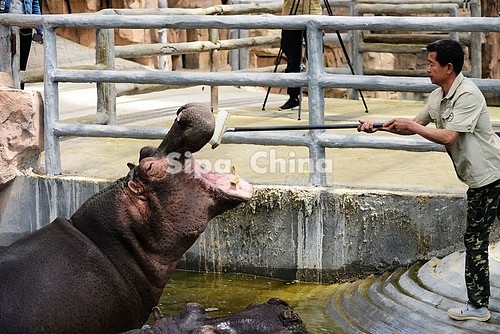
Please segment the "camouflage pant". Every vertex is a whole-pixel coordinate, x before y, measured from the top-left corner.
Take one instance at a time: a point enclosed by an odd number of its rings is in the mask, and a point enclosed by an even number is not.
[[[479,188],[474,189],[470,188],[467,192],[467,200],[468,202],[466,231],[464,237],[464,243],[466,250],[465,273],[465,279],[469,303],[475,306],[488,306],[490,290],[488,252],[489,240],[489,235],[496,217],[500,218],[499,202],[500,192],[500,180],[489,185]]]

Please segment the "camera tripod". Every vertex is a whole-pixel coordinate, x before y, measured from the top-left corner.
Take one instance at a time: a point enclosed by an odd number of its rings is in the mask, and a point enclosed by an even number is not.
[[[349,56],[346,48],[339,31],[335,30],[336,34],[347,63],[350,69],[352,75],[355,75],[355,73]],[[289,15],[296,15],[298,8],[299,8],[300,0],[293,0],[290,10]],[[275,66],[273,72],[276,73],[279,65],[283,56],[283,51],[281,45],[275,62]],[[333,16],[333,12],[328,0],[323,0],[326,9],[329,16]],[[364,106],[366,114],[369,112],[368,107],[364,98],[362,91],[358,90]],[[263,103],[262,110],[265,110],[265,106],[267,102],[270,93],[271,87],[268,87],[266,95]],[[300,121],[300,112],[298,118]]]

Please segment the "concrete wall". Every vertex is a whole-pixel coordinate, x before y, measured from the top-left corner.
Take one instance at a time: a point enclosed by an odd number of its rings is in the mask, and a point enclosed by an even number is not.
[[[287,279],[318,282],[332,282],[350,279],[408,264],[437,255],[442,256],[462,247],[462,237],[465,221],[465,199],[461,194],[453,195],[398,193],[369,190],[335,189],[296,187],[271,187],[257,186],[254,198],[249,202],[214,219],[205,232],[180,261],[178,268],[201,271],[240,272]],[[92,194],[108,186],[110,182],[86,179],[52,178],[25,175],[17,178],[0,192],[0,246],[5,246],[21,236],[37,229],[53,220],[58,215],[69,217]]]

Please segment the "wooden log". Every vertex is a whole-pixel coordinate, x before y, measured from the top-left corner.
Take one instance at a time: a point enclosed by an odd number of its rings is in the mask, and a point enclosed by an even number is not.
[[[202,41],[178,43],[166,44],[154,43],[156,44],[139,44],[115,47],[115,56],[121,58],[132,58],[155,55],[169,55],[190,54],[210,51],[215,50],[228,50],[260,46],[279,46],[280,40],[280,36],[259,36],[257,37],[252,37],[239,39],[221,40],[219,42],[215,43],[208,41]]]
[[[415,77],[428,77],[428,73],[424,70],[406,70],[396,69],[392,70],[384,69],[364,69],[364,74],[367,75],[371,75],[392,76]],[[470,77],[470,72],[468,71],[464,71],[462,72],[465,76]]]
[[[367,43],[376,43],[399,44],[410,44],[408,43],[428,44],[437,40],[442,39],[449,38],[449,34],[374,34],[368,33],[363,35],[363,41]],[[464,33],[459,36],[460,42],[466,46],[470,45],[471,38],[469,33]]]
[[[105,9],[98,12],[100,14],[111,15],[115,14],[120,15],[242,15],[249,14],[272,13],[277,13],[281,12],[282,4],[280,3],[260,3],[256,2],[251,4],[229,5],[218,5],[205,8],[163,8],[155,9],[151,8],[143,9]]]
[[[359,4],[355,6],[360,15],[368,13],[378,15],[393,15],[408,16],[412,15],[433,14],[444,14],[449,13],[451,14],[458,9],[458,5],[454,4],[400,4],[396,5],[390,4],[377,4],[376,6],[369,4]]]
[[[173,85],[151,84],[146,84],[124,83],[116,84],[116,93],[117,97],[122,96],[133,95],[137,95],[155,92],[162,91],[170,89],[180,89],[190,87],[195,85]]]
[[[464,2],[464,0],[357,0],[357,3],[364,4],[397,4],[395,5],[404,4],[424,4],[428,3],[432,4],[443,3],[449,4],[447,3],[452,3],[456,4],[460,6],[463,6]]]
[[[372,75],[393,76],[415,77],[428,77],[427,71],[423,70],[400,70],[396,69],[392,70],[384,69],[370,69],[368,68],[363,71],[364,75]]]
[[[26,83],[44,82],[44,69],[40,67],[40,69],[20,71],[20,78],[21,82]],[[71,70],[69,69],[82,70],[104,70],[108,68],[103,64],[96,64],[94,65],[83,65],[69,66],[59,67],[59,69],[66,69]]]
[[[367,52],[390,53],[419,53],[426,50],[425,45],[421,44],[412,44],[400,45],[396,44],[376,43],[368,43],[361,42],[359,45],[359,52]]]

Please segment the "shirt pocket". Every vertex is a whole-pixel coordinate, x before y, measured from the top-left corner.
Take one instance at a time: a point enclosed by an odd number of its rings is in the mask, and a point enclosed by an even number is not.
[[[436,122],[438,120],[439,116],[439,107],[431,106],[429,106],[429,115],[434,122]]]

